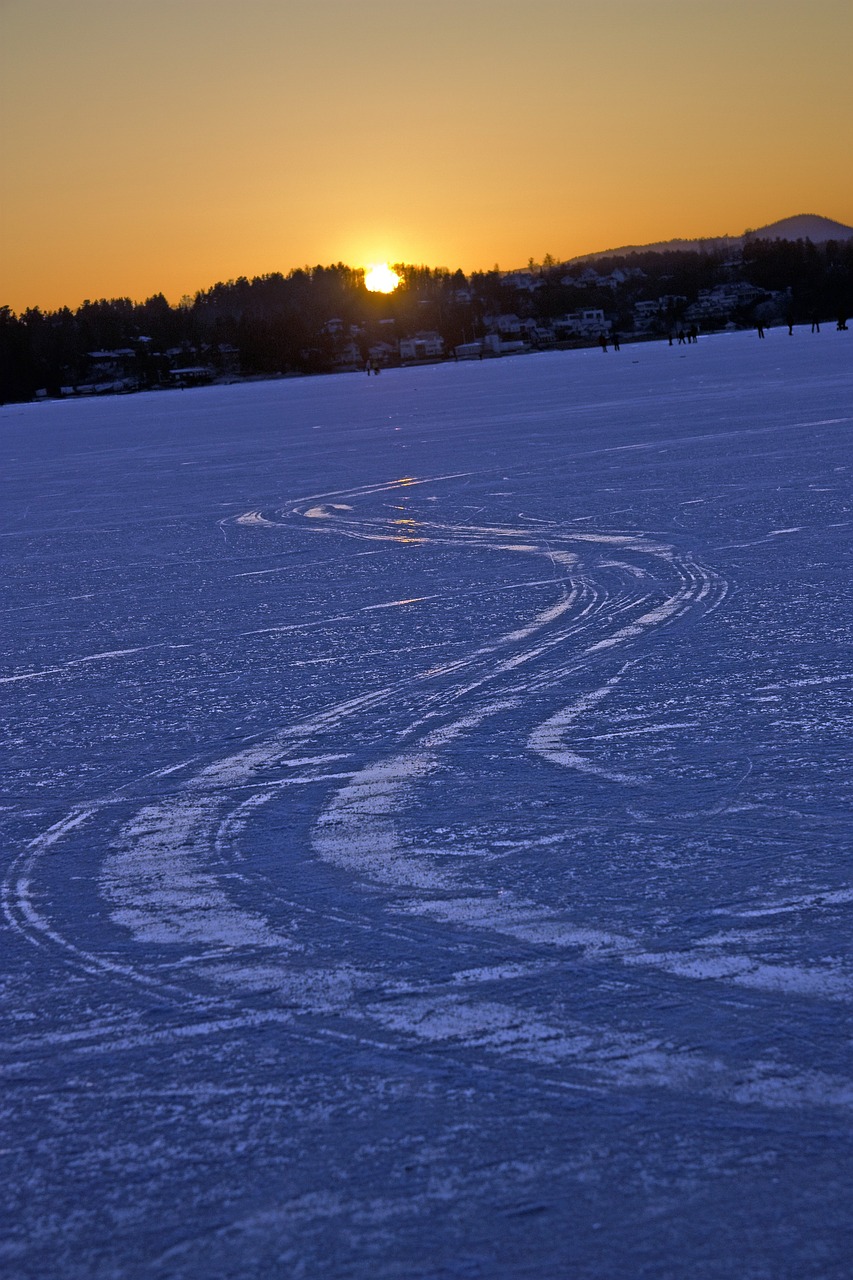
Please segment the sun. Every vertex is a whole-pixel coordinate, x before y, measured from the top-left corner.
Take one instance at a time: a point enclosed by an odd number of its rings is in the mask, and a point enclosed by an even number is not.
[[[388,294],[392,292],[400,285],[401,278],[386,263],[370,265],[365,271],[365,285],[368,291]]]

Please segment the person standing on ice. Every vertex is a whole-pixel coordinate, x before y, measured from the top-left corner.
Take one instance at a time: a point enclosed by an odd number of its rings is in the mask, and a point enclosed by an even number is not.
[[[599,338],[599,344],[603,352],[606,353],[608,349],[607,340],[605,335],[601,334]]]
[[[614,332],[611,335],[611,340],[614,352],[620,351],[620,344],[619,337],[618,333]]]
[[[765,339],[765,334],[764,329],[762,323],[759,321],[757,324],[757,332],[759,339]]]

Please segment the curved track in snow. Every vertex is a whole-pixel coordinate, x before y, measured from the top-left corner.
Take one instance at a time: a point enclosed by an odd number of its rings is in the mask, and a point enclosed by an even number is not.
[[[617,695],[629,696],[641,664],[678,643],[679,626],[696,624],[724,601],[729,585],[714,571],[667,541],[620,531],[584,532],[543,522],[502,526],[416,521],[409,516],[357,515],[350,501],[416,483],[411,479],[347,494],[321,495],[284,509],[245,512],[233,522],[263,538],[309,529],[319,537],[451,550],[474,564],[499,555],[508,581],[529,563],[553,593],[545,606],[496,630],[470,626],[473,643],[454,657],[296,720],[215,759],[200,757],[173,768],[169,793],[135,804],[132,785],[77,809],[34,840],[12,865],[2,888],[6,920],[34,945],[52,947],[80,971],[142,986],[182,1004],[185,1035],[276,1020],[339,1019],[338,1035],[388,1045],[418,1043],[561,1070],[562,1083],[580,1088],[642,1083],[769,1105],[853,1105],[852,1082],[783,1063],[727,1061],[725,1054],[670,1042],[644,1018],[642,1030],[631,1028],[631,1017],[581,1014],[535,988],[536,978],[557,968],[621,985],[664,983],[667,991],[702,982],[744,992],[777,993],[847,1003],[853,998],[851,976],[824,964],[771,962],[750,951],[750,925],[756,911],[785,909],[771,900],[716,937],[681,926],[677,944],[609,912],[605,892],[591,904],[566,881],[538,883],[524,869],[534,845],[565,864],[572,854],[560,825],[532,840],[508,837],[500,796],[484,799],[498,755],[524,771],[523,804],[543,804],[556,785],[570,814],[572,789],[581,783],[601,789],[602,805],[643,807],[656,785],[641,748],[652,736],[692,725],[623,715],[603,734],[590,727]],[[83,831],[110,848],[99,869],[100,907],[125,945],[109,951],[75,934],[39,903],[42,867]],[[448,786],[495,815],[495,828],[460,834],[430,817]],[[144,1043],[147,1032],[111,1021],[80,1035],[86,1042]],[[276,865],[255,859],[255,833],[272,822],[281,835]],[[291,848],[289,806],[310,806],[310,843]],[[246,1012],[246,996],[273,992],[277,1007]],[[413,955],[423,945],[443,977],[429,977]],[[402,600],[369,607],[392,609],[418,602]],[[323,887],[342,889],[333,907]]]

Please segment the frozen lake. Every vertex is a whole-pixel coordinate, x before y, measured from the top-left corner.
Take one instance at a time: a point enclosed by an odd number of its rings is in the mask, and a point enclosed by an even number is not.
[[[720,335],[683,348],[657,344],[385,372],[0,409],[2,603],[2,1116],[0,1269],[7,1278],[206,1280],[221,1277],[570,1277],[574,1280],[838,1280],[849,1275],[853,1158],[850,577],[853,356],[850,334]]]

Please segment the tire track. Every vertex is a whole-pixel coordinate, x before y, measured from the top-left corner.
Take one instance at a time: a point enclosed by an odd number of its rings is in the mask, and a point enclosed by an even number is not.
[[[444,767],[443,756],[452,743],[477,735],[493,719],[531,710],[566,684],[594,687],[529,726],[525,748],[551,766],[594,774],[616,786],[643,786],[644,776],[605,771],[567,745],[572,728],[630,675],[647,641],[688,614],[703,616],[723,602],[728,586],[719,576],[665,543],[633,534],[548,531],[548,542],[531,540],[529,527],[463,525],[358,519],[336,506],[235,517],[263,531],[288,528],[301,516],[315,532],[365,540],[389,540],[544,559],[551,565],[557,597],[519,626],[476,645],[460,658],[334,705],[196,770],[172,795],[143,807],[121,825],[101,871],[101,891],[114,924],[133,934],[139,960],[125,965],[80,947],[34,907],[32,886],[42,857],[128,795],[126,791],[69,814],[32,843],[3,884],[3,907],[9,922],[35,944],[57,946],[87,974],[112,976],[180,996],[194,1010],[195,1035],[247,1026],[233,1006],[241,990],[273,975],[297,1003],[287,1022],[321,1008],[362,1024],[350,1034],[359,1044],[373,1025],[396,1040],[413,1040],[569,1068],[591,1087],[631,1083],[735,1095],[726,1063],[678,1050],[637,1033],[551,1020],[525,1005],[431,988],[394,995],[400,981],[387,972],[316,966],[294,976],[290,961],[303,955],[303,945],[271,921],[267,912],[234,902],[234,875],[256,900],[265,901],[264,882],[241,849],[250,844],[252,824],[295,788],[336,786],[315,820],[311,847],[318,862],[382,892],[387,903],[370,925],[393,941],[406,918],[426,920],[448,936],[473,930],[584,958],[584,962],[658,971],[680,981],[711,979],[761,991],[782,991],[847,1001],[852,993],[846,980],[707,950],[700,956],[655,952],[638,936],[575,924],[562,912],[510,890],[492,890],[464,869],[447,869],[434,849],[412,848],[399,829],[415,790]],[[847,1082],[828,1077],[822,1083],[783,1067],[747,1100],[794,1106],[806,1098],[847,1106],[851,1100]],[[375,742],[399,741],[402,749],[357,766],[340,739],[348,725],[368,723]],[[378,984],[386,995],[358,1010],[352,996]],[[655,587],[662,573],[675,579],[667,592]],[[636,559],[593,560],[615,550]],[[200,974],[217,991],[200,998]],[[164,964],[162,949],[188,953]],[[127,1030],[128,1046],[148,1033]]]

